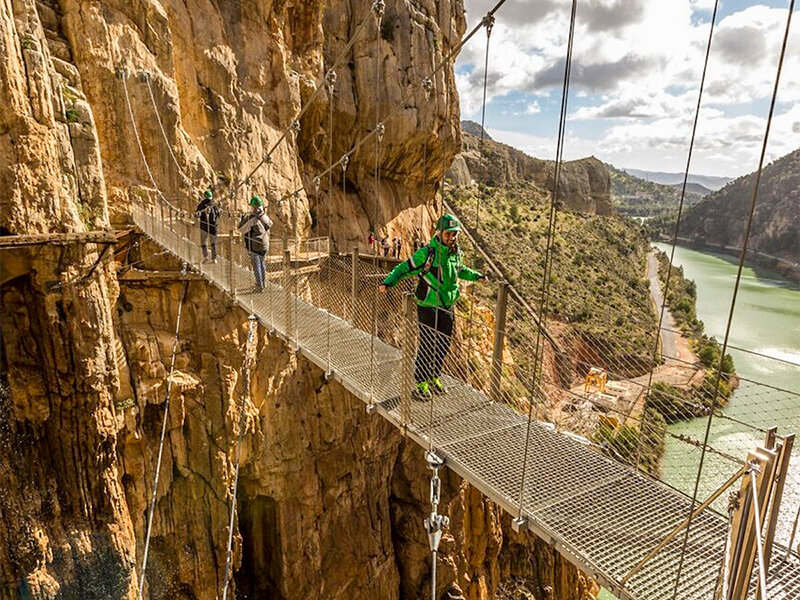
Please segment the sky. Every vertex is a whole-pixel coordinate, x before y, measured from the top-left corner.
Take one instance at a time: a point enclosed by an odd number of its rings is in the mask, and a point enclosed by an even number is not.
[[[656,171],[684,172],[715,0],[578,0],[563,157],[570,159],[593,155],[616,166]],[[790,0],[720,0],[690,171],[699,174],[735,177],[757,170]],[[571,0],[507,0],[497,13],[490,40],[485,128],[493,138],[541,158],[554,158],[563,79]],[[767,151],[767,162],[800,147],[800,6],[795,8]],[[482,29],[461,51],[455,68],[463,118],[480,122],[486,36]],[[464,0],[470,30],[497,0]]]

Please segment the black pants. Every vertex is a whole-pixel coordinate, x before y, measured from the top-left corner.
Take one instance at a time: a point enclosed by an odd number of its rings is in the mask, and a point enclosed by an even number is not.
[[[441,375],[442,366],[449,349],[454,328],[454,315],[453,308],[437,308],[418,306],[419,345],[416,357],[415,372],[415,379],[417,383],[430,380]]]

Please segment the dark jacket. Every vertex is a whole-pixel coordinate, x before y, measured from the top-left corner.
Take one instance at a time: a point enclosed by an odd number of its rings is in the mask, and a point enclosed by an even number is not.
[[[269,230],[273,224],[272,220],[267,216],[262,208],[258,207],[257,209],[243,216],[239,222],[238,229],[243,232],[245,246],[247,250],[258,254],[266,254],[269,250]]]
[[[474,281],[483,277],[481,273],[463,265],[461,249],[451,250],[434,237],[429,244],[416,251],[410,259],[401,263],[388,274],[383,283],[390,288],[402,280],[414,276],[419,276],[419,283],[415,294],[418,305],[423,306],[448,308],[454,304],[459,296],[458,279]]]
[[[213,199],[203,198],[197,207],[195,212],[199,219],[200,226],[201,230],[213,235],[217,235],[217,230],[218,222],[221,211],[219,207]]]

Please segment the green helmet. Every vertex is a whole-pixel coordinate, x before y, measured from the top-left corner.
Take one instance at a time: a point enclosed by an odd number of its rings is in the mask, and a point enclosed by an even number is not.
[[[257,195],[254,195],[250,200],[250,205],[254,207],[262,207],[263,205],[263,201],[261,197]]]
[[[204,197],[209,199],[213,198],[213,192],[211,189],[207,189],[204,193]]]
[[[458,219],[454,215],[450,214],[445,214],[437,220],[436,229],[440,231],[461,231],[461,225]]]

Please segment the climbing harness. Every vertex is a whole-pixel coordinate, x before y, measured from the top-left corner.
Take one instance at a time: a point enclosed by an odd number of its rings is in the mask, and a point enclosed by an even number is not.
[[[444,529],[449,526],[449,517],[438,514],[438,506],[440,502],[441,486],[441,481],[438,474],[439,470],[445,466],[445,461],[430,449],[425,455],[428,467],[432,472],[430,484],[430,497],[431,511],[424,521],[424,527],[428,537],[431,554],[431,600],[436,600],[437,559],[438,549]]]
[[[188,291],[188,280],[184,286],[184,290],[179,302],[176,323],[169,373],[167,379],[167,387],[164,405],[164,413],[156,465],[145,539],[139,585],[137,596],[137,600],[142,600],[146,576],[146,571],[153,520],[156,504],[162,459],[169,415],[172,382],[178,346],[180,329],[183,307]]]
[[[243,386],[239,414],[238,434],[236,456],[236,463],[232,488],[230,492],[231,500],[228,528],[228,534],[224,580],[222,592],[222,600],[227,600],[227,594],[231,575],[234,522],[236,511],[238,486],[243,438],[246,427],[247,417],[247,401],[250,396],[250,375],[254,354],[253,343],[258,322],[256,315],[249,315],[249,328],[245,348],[245,358],[242,370],[243,374],[242,381]]]

